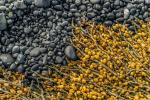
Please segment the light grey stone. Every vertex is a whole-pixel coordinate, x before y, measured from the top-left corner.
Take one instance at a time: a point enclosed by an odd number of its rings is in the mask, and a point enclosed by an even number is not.
[[[1,55],[0,56],[0,60],[1,60],[3,64],[7,66],[7,65],[11,65],[14,61],[14,58],[9,54],[3,54]]]
[[[0,31],[5,30],[7,27],[7,23],[4,13],[0,13]]]

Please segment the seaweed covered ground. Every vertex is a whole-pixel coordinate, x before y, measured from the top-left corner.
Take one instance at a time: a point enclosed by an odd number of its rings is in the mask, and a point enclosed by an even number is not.
[[[76,48],[76,52],[79,60],[75,61],[71,61],[68,59],[68,66],[48,66],[52,71],[47,74],[43,75],[36,73],[39,84],[35,86],[31,84],[29,87],[23,86],[20,80],[24,79],[24,75],[1,69],[0,76],[0,99],[5,100],[150,100],[150,23],[148,22],[146,23],[142,21],[132,22],[136,28],[135,32],[128,29],[127,25],[118,24],[114,24],[112,27],[108,27],[102,24],[97,24],[93,21],[81,20],[79,24],[72,24],[73,28],[73,36],[70,40],[71,45]]]

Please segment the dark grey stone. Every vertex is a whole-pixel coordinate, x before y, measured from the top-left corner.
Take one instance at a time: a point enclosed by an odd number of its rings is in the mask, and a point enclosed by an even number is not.
[[[24,53],[28,48],[25,46],[20,46],[20,52]]]
[[[24,1],[28,4],[32,4],[33,0],[26,0]]]
[[[87,17],[90,19],[94,18],[96,15],[94,12],[89,12],[88,14],[87,12]]]
[[[9,69],[13,71],[16,71],[17,69],[17,65],[18,64],[14,63],[10,65]]]
[[[111,21],[105,21],[104,24],[108,26],[110,26],[114,23]]]
[[[115,19],[115,15],[112,13],[108,13],[107,16],[109,20],[111,20]]]
[[[11,52],[13,47],[14,47],[14,44],[9,44],[7,48],[7,51],[10,52]]]
[[[34,0],[34,4],[38,7],[49,7],[50,5],[50,0]]]
[[[25,68],[24,65],[19,65],[17,69],[18,72],[20,73],[24,73],[25,72]]]
[[[31,71],[37,71],[38,70],[40,66],[37,64],[36,64],[31,67]]]
[[[18,54],[16,61],[18,64],[23,64],[25,61],[25,56],[22,54]]]

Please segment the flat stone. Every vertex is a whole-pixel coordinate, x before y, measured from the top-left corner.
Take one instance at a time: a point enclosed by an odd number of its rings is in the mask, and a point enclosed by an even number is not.
[[[50,0],[34,0],[35,5],[38,7],[46,7],[50,6]]]
[[[40,52],[43,53],[45,53],[47,50],[47,48],[43,48],[45,47],[41,48],[40,47]]]
[[[95,4],[100,2],[102,0],[90,0],[91,3]]]
[[[41,48],[37,47],[33,49],[32,49],[30,53],[30,56],[35,57],[39,55],[40,53],[40,49]]]

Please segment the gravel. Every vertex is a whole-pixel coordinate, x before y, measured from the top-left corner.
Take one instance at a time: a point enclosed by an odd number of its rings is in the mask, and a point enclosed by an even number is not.
[[[45,71],[49,70],[48,66],[55,64],[64,65],[68,64],[67,59],[74,60],[78,60],[75,48],[68,44],[69,39],[73,36],[71,22],[73,21],[76,23],[78,23],[82,17],[95,21],[99,23],[103,23],[108,26],[112,25],[119,22],[124,24],[127,23],[129,28],[134,32],[134,27],[129,22],[138,18],[147,22],[150,22],[150,0],[0,0],[0,61],[2,64],[2,66],[9,67],[9,69],[14,71],[18,71],[22,73],[30,73],[34,70],[39,73],[48,73]],[[47,67],[47,70],[42,71],[44,67]],[[38,65],[37,69],[33,68]]]

